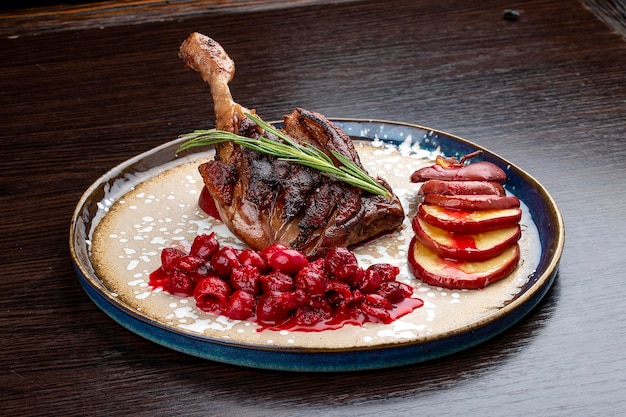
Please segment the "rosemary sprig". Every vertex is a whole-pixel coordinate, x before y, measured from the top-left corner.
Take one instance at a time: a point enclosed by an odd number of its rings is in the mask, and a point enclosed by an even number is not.
[[[291,162],[318,170],[323,174],[375,194],[389,198],[392,194],[384,187],[352,161],[343,155],[331,150],[332,155],[343,165],[336,167],[331,158],[321,150],[311,145],[302,145],[296,142],[269,124],[250,114],[245,115],[255,122],[258,126],[280,138],[283,142],[274,141],[264,137],[256,139],[249,138],[225,131],[213,129],[209,130],[198,130],[180,137],[187,140],[178,148],[177,153],[194,147],[207,146],[230,141],[237,144],[258,152],[275,156],[280,160]]]

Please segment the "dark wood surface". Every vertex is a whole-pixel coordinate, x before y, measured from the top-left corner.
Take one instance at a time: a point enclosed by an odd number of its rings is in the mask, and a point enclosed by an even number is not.
[[[3,36],[0,40],[0,165],[0,341],[0,414],[15,416],[131,416],[309,416],[460,415],[483,416],[614,416],[626,413],[626,305],[625,301],[626,233],[626,43],[623,37],[579,2],[550,0],[501,2],[492,0],[478,2],[374,0],[291,4],[219,7],[163,19],[128,22],[123,14],[98,25],[31,30],[38,17],[26,23],[0,18]],[[528,171],[548,189],[561,209],[566,227],[566,243],[556,283],[538,307],[512,329],[477,347],[434,361],[396,369],[344,374],[298,374],[240,368],[186,356],[149,342],[117,325],[90,301],[75,277],[68,249],[68,234],[72,212],[82,192],[104,172],[123,161],[190,130],[213,125],[212,107],[208,90],[196,73],[184,69],[177,56],[178,45],[192,30],[205,33],[222,42],[239,68],[232,86],[237,100],[258,110],[266,119],[277,119],[298,105],[334,117],[376,118],[417,123],[459,135],[487,147]],[[502,19],[505,7],[520,11],[517,22]]]

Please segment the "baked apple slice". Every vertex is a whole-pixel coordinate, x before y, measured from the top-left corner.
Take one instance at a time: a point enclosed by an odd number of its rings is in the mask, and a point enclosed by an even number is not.
[[[420,189],[419,194],[423,195],[428,194],[453,195],[490,195],[505,196],[505,192],[504,188],[500,183],[492,181],[455,181],[433,180],[428,180],[423,183]]]
[[[499,255],[484,261],[471,262],[442,258],[421,243],[415,236],[409,245],[408,263],[409,269],[417,278],[429,285],[451,289],[481,289],[507,276],[516,268],[520,255],[519,244],[514,244]]]
[[[462,234],[450,232],[431,225],[418,217],[416,217],[417,220],[413,222],[413,228],[417,238],[420,242],[441,257],[467,261],[483,261],[498,255],[518,241],[521,235],[521,229],[519,225],[512,226],[487,232],[471,234]]]
[[[432,179],[436,179],[446,181],[485,181],[504,182],[506,179],[506,173],[500,168],[494,164],[486,161],[481,161],[463,165],[459,163],[454,164],[450,163],[443,163],[441,159],[437,159],[436,164],[422,168],[414,172],[410,178],[411,182],[417,183]]]
[[[453,195],[431,194],[425,194],[423,203],[429,205],[435,205],[451,209],[471,211],[496,210],[520,207],[520,202],[518,198],[514,196],[479,195]]]
[[[519,223],[522,215],[522,211],[519,207],[506,209],[473,211],[459,210],[451,209],[434,205],[419,204],[418,215],[413,217],[413,222],[417,221],[418,216],[430,224],[448,231],[460,233],[478,233],[511,226]]]

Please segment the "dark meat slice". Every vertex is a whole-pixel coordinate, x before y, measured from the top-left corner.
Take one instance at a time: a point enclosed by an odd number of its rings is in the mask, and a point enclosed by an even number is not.
[[[258,153],[231,143],[216,146],[215,160],[200,165],[199,169],[208,190],[214,198],[221,217],[230,230],[250,247],[259,250],[273,243],[280,243],[301,251],[311,258],[322,256],[331,248],[339,246],[348,247],[357,245],[382,234],[397,230],[404,218],[404,212],[398,198],[394,195],[390,198],[374,195],[323,175],[314,169],[278,160],[274,157]],[[262,135],[278,141],[244,116],[246,112],[254,113],[233,101],[228,85],[234,74],[234,64],[218,43],[203,35],[194,33],[181,45],[180,54],[186,65],[201,73],[203,79],[210,85],[216,116],[216,128],[256,139]],[[301,109],[297,109],[284,117],[284,132],[299,143],[309,143],[331,155],[331,150],[344,155],[362,167],[359,157],[349,136],[321,114]],[[377,180],[390,189],[383,179]]]

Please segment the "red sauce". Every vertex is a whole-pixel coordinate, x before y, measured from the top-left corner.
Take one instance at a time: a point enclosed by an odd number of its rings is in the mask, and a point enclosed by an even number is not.
[[[452,246],[457,249],[476,249],[476,245],[475,241],[473,237],[469,235],[457,234],[451,234],[452,240],[453,238]]]
[[[152,272],[149,277],[149,285],[153,290],[158,289],[166,289],[166,286],[169,280],[168,276],[162,268],[158,268],[158,269]]]
[[[362,326],[365,322],[374,322],[383,323],[381,319],[369,318],[364,314],[357,311],[350,311],[348,312],[337,310],[333,314],[329,320],[322,321],[310,326],[299,325],[293,317],[281,324],[271,324],[255,323],[262,327],[256,331],[271,330],[280,331],[318,332],[322,331],[339,329],[346,325]],[[394,305],[393,309],[389,311],[390,315],[390,319],[386,323],[392,322],[406,315],[423,306],[423,300],[416,298],[407,298]]]

